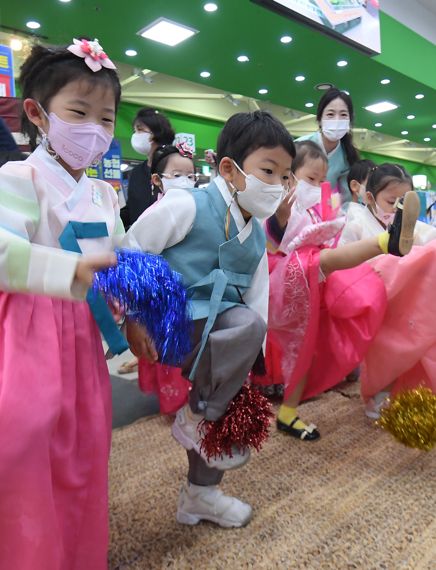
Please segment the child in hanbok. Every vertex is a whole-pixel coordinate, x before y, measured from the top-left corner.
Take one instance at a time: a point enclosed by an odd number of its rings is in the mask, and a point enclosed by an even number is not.
[[[159,399],[160,410],[161,414],[174,414],[179,409],[186,404],[191,383],[182,376],[181,369],[160,364],[158,361],[152,362],[144,357],[139,359],[139,375],[138,380],[140,389],[146,393],[156,393]],[[157,202],[169,191],[174,188],[183,189],[193,188],[196,180],[192,151],[185,144],[159,146],[154,153],[151,168],[151,181],[155,191],[157,191]],[[155,207],[154,203],[150,208]]]
[[[289,199],[282,204],[277,213],[266,225],[270,240],[279,246],[278,253],[270,256],[269,350],[267,356],[267,370],[271,374],[280,369],[285,387],[284,401],[279,411],[277,425],[282,432],[306,441],[313,441],[321,436],[313,424],[308,425],[298,418],[297,407],[300,401],[324,392],[339,382],[359,364],[381,323],[386,305],[385,289],[382,282],[374,270],[363,262],[384,253],[403,255],[409,252],[413,241],[413,228],[419,212],[419,201],[415,193],[409,193],[389,232],[381,230],[378,235],[335,249],[331,248],[346,221],[342,216],[324,222],[320,211],[321,193],[320,185],[326,177],[327,159],[321,148],[311,141],[297,143],[297,155],[292,167],[296,182],[295,190]]]
[[[85,168],[99,160],[109,148],[113,136],[115,117],[121,90],[115,67],[97,42],[76,41],[67,48],[46,48],[36,45],[22,67],[20,81],[24,103],[23,128],[34,146],[38,133],[42,142],[25,161],[6,163],[0,171],[0,568],[19,570],[103,570],[107,568],[108,526],[108,465],[111,431],[111,390],[99,329],[103,324],[112,352],[122,352],[127,346],[102,298],[87,296],[95,270],[115,264],[114,246],[120,243],[124,231],[119,215],[117,196],[109,184],[86,177]]]
[[[379,275],[385,287],[387,299],[387,309],[378,332],[370,344],[364,360],[360,379],[362,396],[366,403],[366,414],[373,419],[377,419],[389,396],[404,390],[422,385],[429,387],[436,393],[436,339],[434,321],[436,310],[434,287],[436,280],[436,227],[417,221],[413,240],[415,245],[409,255],[399,260],[386,255],[373,259],[368,263]],[[348,244],[360,239],[375,235],[386,227],[393,219],[395,202],[413,188],[412,179],[401,165],[387,163],[376,167],[371,173],[366,186],[366,207],[359,204],[350,204],[345,225],[339,244]]]

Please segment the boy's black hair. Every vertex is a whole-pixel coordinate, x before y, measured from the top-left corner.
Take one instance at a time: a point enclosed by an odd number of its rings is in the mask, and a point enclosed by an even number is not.
[[[264,111],[256,111],[248,113],[238,113],[229,118],[222,130],[219,136],[217,146],[217,164],[226,156],[232,159],[242,168],[245,160],[249,155],[258,149],[263,147],[268,148],[283,147],[288,154],[295,159],[296,152],[294,143],[291,136],[282,123],[268,112]]]
[[[113,90],[115,101],[115,110],[117,110],[121,95],[121,87],[118,76],[115,70],[102,67],[100,71],[94,72],[85,64],[84,59],[79,57],[68,51],[66,47],[54,48],[46,48],[40,45],[35,45],[32,49],[30,54],[22,66],[19,81],[22,92],[22,99],[32,98],[38,101],[47,112],[51,100],[66,84],[79,79],[85,79],[90,85],[90,89],[98,84],[105,86]],[[38,129],[27,117],[23,110],[22,119],[22,131],[29,136],[31,149],[35,149]]]
[[[370,192],[375,198],[379,192],[383,190],[392,182],[409,182],[412,190],[413,190],[413,182],[412,178],[404,168],[403,166],[393,163],[385,163],[381,165],[373,167],[370,173],[366,187],[366,190]]]
[[[361,184],[367,179],[371,170],[377,165],[371,160],[367,159],[363,159],[354,163],[350,169],[347,176],[347,180],[348,186],[351,192],[351,182],[354,180]]]
[[[138,123],[142,123],[149,128],[153,135],[153,141],[160,145],[171,145],[173,142],[175,137],[175,133],[167,117],[158,110],[154,108],[143,108],[138,111],[133,122],[133,126]]]
[[[318,144],[313,141],[309,140],[299,141],[295,142],[296,152],[296,156],[292,163],[292,167],[291,169],[293,173],[302,166],[308,158],[313,160],[322,159],[328,167],[328,158],[324,151]]]
[[[324,93],[320,100],[318,105],[316,118],[319,124],[321,124],[322,116],[324,110],[330,102],[338,98],[342,100],[346,104],[350,119],[350,125],[352,125],[354,121],[354,110],[351,97],[343,91],[335,87],[332,87]],[[349,165],[352,166],[359,158],[359,153],[353,143],[351,130],[342,137],[341,141],[340,141],[345,153]]]

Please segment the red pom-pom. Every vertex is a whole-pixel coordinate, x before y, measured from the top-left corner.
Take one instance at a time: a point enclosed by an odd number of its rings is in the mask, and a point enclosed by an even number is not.
[[[201,446],[208,458],[226,455],[232,456],[232,447],[236,446],[241,451],[248,447],[253,448],[259,451],[268,436],[271,419],[273,415],[271,405],[266,397],[256,388],[251,385],[245,384],[229,405],[225,414],[217,421],[202,420],[201,431],[204,435],[202,439]]]

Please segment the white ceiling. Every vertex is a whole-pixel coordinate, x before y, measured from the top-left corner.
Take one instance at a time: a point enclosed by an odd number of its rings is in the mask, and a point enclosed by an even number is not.
[[[381,0],[380,3],[381,10],[407,27],[411,29],[429,41],[436,45],[436,0]]]

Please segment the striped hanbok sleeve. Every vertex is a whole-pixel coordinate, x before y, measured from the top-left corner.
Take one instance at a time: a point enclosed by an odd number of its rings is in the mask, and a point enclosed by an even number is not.
[[[83,298],[84,291],[73,286],[74,278],[79,255],[53,248],[31,243],[40,221],[40,207],[32,176],[32,167],[21,164],[8,163],[0,169],[0,290],[11,291],[29,292],[72,299]]]

